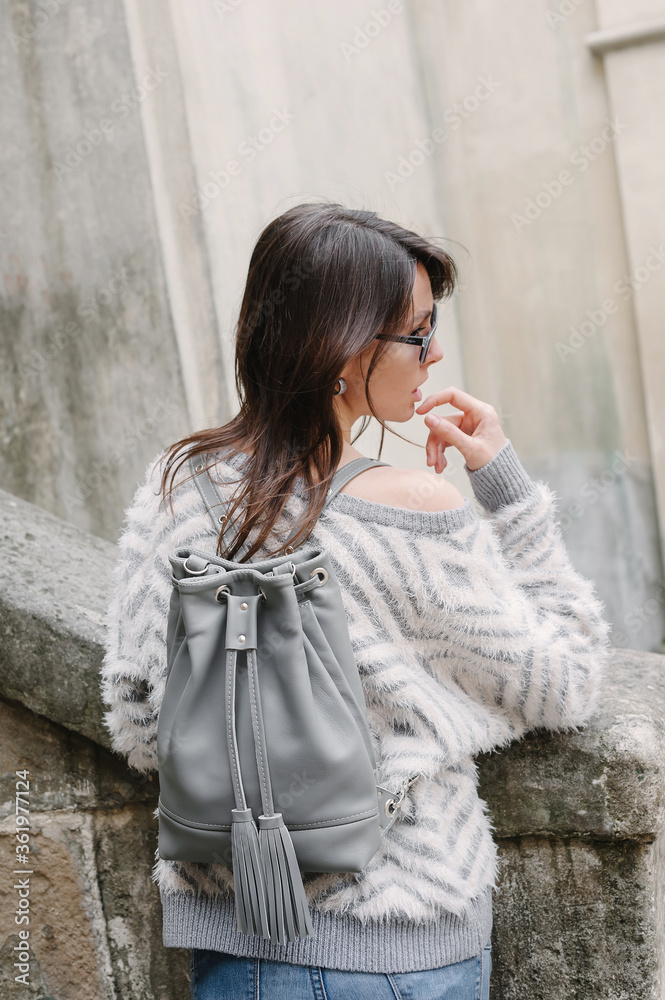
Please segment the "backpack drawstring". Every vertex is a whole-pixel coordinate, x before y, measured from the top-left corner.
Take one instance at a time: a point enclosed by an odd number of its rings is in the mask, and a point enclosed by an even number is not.
[[[280,945],[314,933],[302,879],[290,833],[284,823],[282,814],[275,812],[266,747],[265,730],[260,696],[257,651],[258,639],[257,615],[259,602],[265,599],[265,594],[235,596],[225,591],[227,606],[226,637],[226,703],[227,733],[236,807],[232,811],[232,858],[238,927],[242,932],[258,934]],[[235,679],[239,649],[246,652],[251,718],[263,813],[258,818],[258,833],[251,810],[247,806],[239,765],[235,713]]]
[[[237,926],[244,934],[267,936],[268,930],[265,883],[259,847],[258,833],[251,809],[247,807],[239,764],[235,715],[235,697],[237,654],[236,650],[228,650],[226,658],[225,699],[225,716],[227,724],[227,737],[235,801],[236,807],[231,809],[231,840]]]

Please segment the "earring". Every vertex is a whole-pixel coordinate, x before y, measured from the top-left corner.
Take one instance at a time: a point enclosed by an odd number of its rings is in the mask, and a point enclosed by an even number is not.
[[[347,386],[346,382],[344,378],[340,377],[335,381],[335,387],[338,382],[340,386],[339,389],[335,388],[332,395],[339,395],[343,394],[346,390]]]

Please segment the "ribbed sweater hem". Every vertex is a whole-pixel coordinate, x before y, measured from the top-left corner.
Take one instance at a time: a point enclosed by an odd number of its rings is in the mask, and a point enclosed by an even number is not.
[[[198,897],[188,893],[162,892],[164,946],[213,950],[243,957],[253,957],[340,970],[385,973],[404,973],[438,968],[479,955],[490,938],[493,923],[492,890],[491,886],[471,902],[469,915],[464,919],[447,912],[435,921],[418,924],[411,922],[387,921],[363,923],[353,917],[318,911],[310,906],[314,935],[281,946],[255,936],[249,937],[237,931],[234,896],[213,898],[203,893]]]

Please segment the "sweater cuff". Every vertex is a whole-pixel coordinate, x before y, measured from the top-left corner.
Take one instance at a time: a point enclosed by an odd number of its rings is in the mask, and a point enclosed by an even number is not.
[[[464,468],[469,477],[475,497],[484,508],[493,513],[501,506],[515,502],[521,499],[534,489],[535,484],[525,469],[515,451],[511,441],[507,439],[506,443],[488,463],[476,470],[470,470],[465,462]]]

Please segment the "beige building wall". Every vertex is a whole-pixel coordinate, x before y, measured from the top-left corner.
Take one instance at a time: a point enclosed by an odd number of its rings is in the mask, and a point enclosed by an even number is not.
[[[433,126],[450,119],[446,137],[433,151],[448,231],[470,249],[467,286],[459,298],[459,326],[465,388],[495,404],[504,417],[504,427],[532,475],[548,480],[560,496],[560,520],[574,564],[596,580],[613,622],[616,644],[659,650],[664,632],[665,583],[662,568],[663,508],[658,498],[665,469],[662,454],[662,404],[656,387],[664,375],[660,326],[665,268],[662,202],[662,129],[656,130],[665,65],[662,42],[634,48],[617,87],[622,96],[618,105],[613,96],[613,68],[592,52],[586,38],[600,26],[592,2],[522,3],[512,5],[509,19],[501,5],[483,2],[414,3],[414,27],[420,48]],[[495,87],[491,98],[477,100],[479,80]],[[614,4],[614,22],[622,23],[635,14]]]

